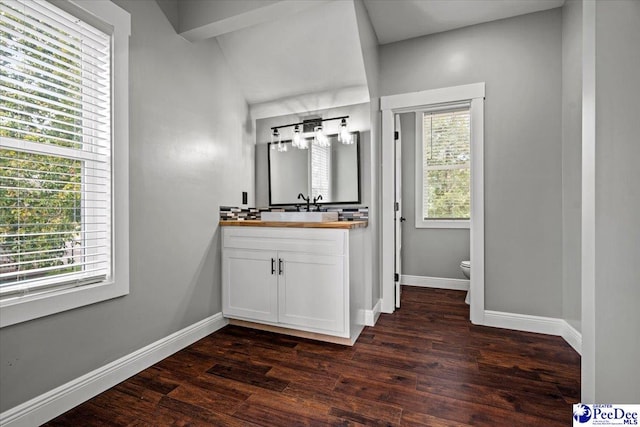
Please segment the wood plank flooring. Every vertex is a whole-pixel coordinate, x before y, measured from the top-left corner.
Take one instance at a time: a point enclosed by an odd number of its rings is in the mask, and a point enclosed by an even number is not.
[[[402,308],[392,315],[382,315],[375,327],[366,328],[353,347],[328,344],[233,326],[228,326],[181,351],[49,422],[46,426],[173,426],[201,425],[232,426],[466,426],[566,426],[571,424],[571,404],[578,401],[580,386],[580,357],[562,338],[472,325],[468,320],[468,306],[464,304],[464,292],[404,286]]]

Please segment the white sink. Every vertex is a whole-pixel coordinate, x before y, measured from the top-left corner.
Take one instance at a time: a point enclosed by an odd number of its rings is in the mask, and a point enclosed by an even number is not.
[[[261,212],[261,220],[266,221],[298,222],[323,222],[338,221],[338,212]]]

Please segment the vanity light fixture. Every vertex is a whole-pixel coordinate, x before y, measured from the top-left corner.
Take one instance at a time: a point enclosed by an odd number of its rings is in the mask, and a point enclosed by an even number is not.
[[[354,142],[349,131],[347,122],[348,116],[341,116],[327,119],[317,118],[308,119],[301,122],[272,127],[271,141],[272,145],[272,149],[277,149],[279,151],[287,151],[287,145],[282,143],[279,129],[290,127],[294,128],[292,134],[292,146],[299,149],[308,149],[308,140],[304,138],[304,134],[313,133],[313,144],[322,147],[329,147],[330,141],[325,132],[325,128],[322,123],[328,121],[340,120],[338,139],[342,144],[351,144]]]

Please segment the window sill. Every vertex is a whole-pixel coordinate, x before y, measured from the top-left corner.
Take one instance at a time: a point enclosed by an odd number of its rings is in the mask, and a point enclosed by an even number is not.
[[[116,282],[108,281],[95,284],[59,290],[16,298],[8,298],[0,303],[1,314],[0,319],[0,328],[61,312],[88,305],[129,294],[128,276]]]
[[[418,220],[415,224],[415,228],[424,228],[447,229],[470,229],[470,220],[424,220],[422,221]]]

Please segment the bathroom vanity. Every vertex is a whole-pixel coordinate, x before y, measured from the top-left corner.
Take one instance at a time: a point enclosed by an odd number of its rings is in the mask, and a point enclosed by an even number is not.
[[[363,258],[364,228],[367,223],[362,221],[308,222],[273,222],[256,220],[252,221],[220,221],[222,233],[222,314],[234,324],[349,345],[353,344],[364,327],[364,269]]]

